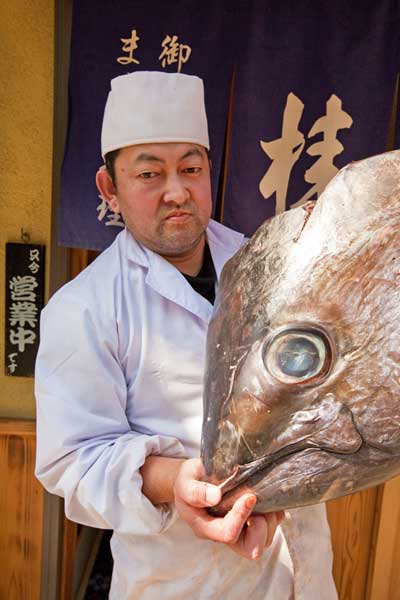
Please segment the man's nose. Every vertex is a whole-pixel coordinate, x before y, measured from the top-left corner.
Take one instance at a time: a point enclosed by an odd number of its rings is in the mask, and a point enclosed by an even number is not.
[[[178,174],[172,174],[166,179],[166,183],[165,188],[163,195],[163,201],[167,203],[168,202],[173,202],[179,204],[181,204],[186,201],[189,197],[189,192],[184,183]]]

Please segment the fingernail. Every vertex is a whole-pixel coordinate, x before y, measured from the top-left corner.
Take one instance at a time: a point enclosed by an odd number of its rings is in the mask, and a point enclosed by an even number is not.
[[[248,496],[245,503],[246,508],[250,510],[251,509],[253,508],[256,503],[256,497],[254,496]]]
[[[212,506],[218,503],[220,499],[221,494],[218,488],[208,485],[206,487],[206,501],[207,505]]]
[[[258,559],[260,556],[260,548],[255,548],[252,552],[252,556],[251,554],[252,559]]]

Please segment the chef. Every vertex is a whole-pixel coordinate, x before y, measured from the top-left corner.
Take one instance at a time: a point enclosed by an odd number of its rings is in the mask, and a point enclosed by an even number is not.
[[[138,72],[114,78],[104,112],[101,142],[106,167],[99,170],[95,179],[100,193],[113,211],[123,215],[126,227],[115,240],[86,270],[56,293],[41,314],[41,342],[36,365],[37,431],[37,475],[47,490],[64,497],[67,518],[86,525],[114,530],[111,545],[114,562],[110,600],[264,599],[275,600],[337,598],[331,574],[332,556],[324,505],[280,513],[250,516],[256,497],[244,493],[224,519],[209,517],[206,508],[219,502],[221,495],[218,487],[202,482],[203,471],[199,456],[206,335],[219,276],[224,263],[242,246],[243,236],[211,220],[209,141],[202,80],[193,76],[152,72]]]

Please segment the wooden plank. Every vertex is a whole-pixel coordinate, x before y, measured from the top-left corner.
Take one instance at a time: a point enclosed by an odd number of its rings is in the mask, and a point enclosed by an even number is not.
[[[88,250],[82,249],[72,248],[70,256],[70,275],[71,279],[81,272],[88,264]]]
[[[4,484],[0,486],[0,560],[2,576],[0,580],[0,598],[10,600],[39,600],[40,596],[42,537],[43,489],[34,476],[35,449],[34,422],[0,420],[0,470]]]
[[[338,499],[327,503],[328,518],[331,528],[334,559],[333,573],[340,600],[364,600],[366,595],[370,555],[374,532],[374,519],[378,492],[378,488],[371,489]]]
[[[15,435],[17,436],[22,435],[25,437],[30,437],[28,436],[36,437],[36,422],[32,420],[26,420],[6,419],[0,418],[0,436],[9,435],[7,436]]]
[[[94,250],[89,250],[73,248],[72,247],[70,255],[70,277],[71,279],[78,275],[81,271],[89,265],[99,254],[99,252]]]
[[[367,596],[368,600],[400,600],[400,571],[399,567],[400,553],[400,476],[384,484],[377,513],[377,528],[376,541],[371,550],[371,574],[369,588]]]
[[[61,573],[61,583],[60,600],[73,600],[73,578],[78,536],[78,525],[64,517],[63,538],[62,560]]]
[[[400,561],[400,518],[398,514],[396,526],[393,522],[395,530],[396,528],[395,542],[393,546],[393,551],[391,563],[391,574],[390,581],[389,594],[388,598],[395,600],[400,600],[400,567],[399,569]],[[396,502],[399,502],[400,495],[397,490]],[[378,600],[378,597],[374,598],[373,599],[371,595],[371,600]]]

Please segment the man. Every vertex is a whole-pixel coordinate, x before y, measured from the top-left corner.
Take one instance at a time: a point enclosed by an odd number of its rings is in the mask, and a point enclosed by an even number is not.
[[[115,530],[111,543],[114,560],[111,600],[248,598],[282,600],[292,598],[336,598],[332,581],[329,533],[323,507],[302,510],[305,516],[287,518],[293,525],[285,536],[278,524],[283,514],[250,516],[256,497],[244,494],[224,519],[210,517],[205,508],[219,502],[221,494],[217,487],[200,481],[204,471],[198,458],[201,429],[203,375],[207,327],[211,316],[215,284],[224,263],[242,245],[244,237],[212,221],[208,132],[201,79],[179,74],[140,72],[114,78],[105,111],[102,134],[102,153],[108,169],[100,168],[96,180],[100,193],[114,211],[123,214],[126,228],[97,260],[52,298],[42,315],[41,345],[37,360],[36,383],[38,431],[37,475],[49,491],[65,497],[66,516],[83,524]],[[304,563],[316,571],[311,579]]]

